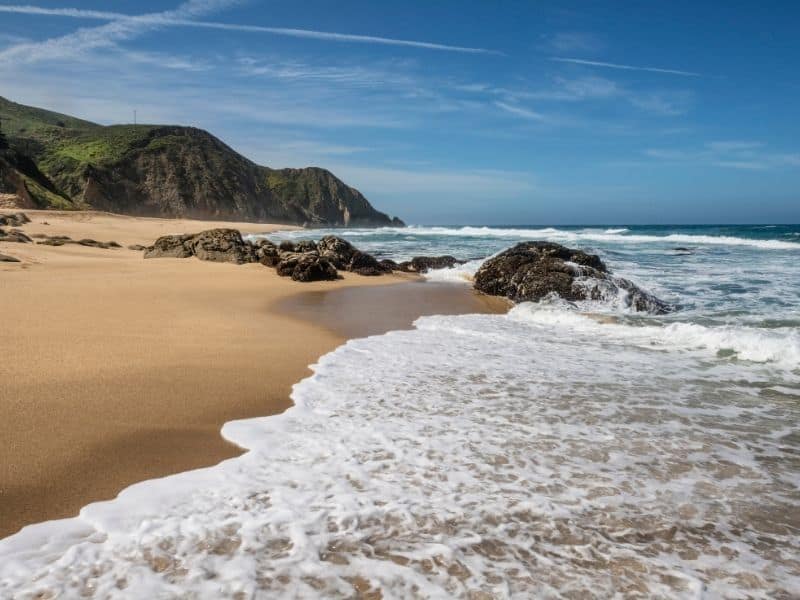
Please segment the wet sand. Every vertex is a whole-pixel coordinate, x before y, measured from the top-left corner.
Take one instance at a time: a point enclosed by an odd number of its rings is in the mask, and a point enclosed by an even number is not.
[[[479,313],[501,314],[508,311],[509,305],[505,299],[483,295],[465,284],[425,281],[414,279],[401,286],[372,286],[360,288],[343,288],[309,291],[281,299],[273,307],[280,312],[317,325],[338,336],[347,339],[376,335],[399,329],[411,329],[415,320],[422,316]]]
[[[125,249],[108,250],[71,245],[56,247],[0,242],[0,252],[21,258],[22,263],[0,263],[0,303],[4,348],[0,364],[0,538],[29,523],[75,515],[86,503],[111,498],[130,483],[216,463],[240,452],[218,434],[225,421],[277,413],[288,408],[291,385],[309,374],[308,365],[349,338],[408,326],[421,314],[504,310],[502,306],[472,293],[468,287],[421,283],[413,276],[356,277],[348,274],[340,281],[297,284],[262,266],[209,263],[192,258],[143,260],[141,253]],[[144,219],[97,213],[62,213],[26,211],[34,222],[21,228],[29,235],[39,233],[145,245],[164,233],[194,232],[216,226],[234,226],[246,232],[270,231],[278,226]]]

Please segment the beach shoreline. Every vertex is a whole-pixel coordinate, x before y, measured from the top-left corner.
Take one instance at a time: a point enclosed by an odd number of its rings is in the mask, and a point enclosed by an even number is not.
[[[240,454],[241,450],[223,439],[219,430],[227,421],[278,414],[290,406],[290,387],[311,373],[307,367],[351,337],[409,327],[416,317],[449,307],[450,312],[497,312],[503,304],[479,298],[466,286],[422,284],[418,276],[400,274],[366,278],[346,273],[336,282],[297,283],[277,276],[274,271],[257,264],[237,265],[186,259],[143,260],[141,252],[127,249],[130,244],[150,245],[159,235],[194,232],[215,227],[234,227],[245,233],[261,233],[287,228],[283,225],[230,223],[131,217],[95,212],[26,211],[32,222],[22,228],[29,236],[40,233],[118,242],[120,249],[4,243],[0,250],[23,261],[0,265],[0,312],[5,322],[7,353],[0,366],[0,410],[5,415],[0,426],[0,453],[4,457],[0,474],[0,539],[31,523],[73,516],[87,503],[108,499],[135,482],[211,465]]]

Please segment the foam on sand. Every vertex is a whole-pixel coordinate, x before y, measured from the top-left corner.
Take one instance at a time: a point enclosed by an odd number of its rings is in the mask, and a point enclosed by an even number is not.
[[[0,543],[0,595],[37,596],[152,597],[175,594],[203,597],[352,596],[356,590],[381,589],[384,598],[441,598],[481,593],[497,596],[599,595],[775,597],[800,589],[800,548],[796,518],[799,499],[797,400],[774,388],[765,396],[762,383],[779,375],[792,390],[800,375],[778,360],[747,363],[748,377],[728,358],[679,341],[644,351],[641,346],[656,333],[648,325],[634,336],[620,330],[634,326],[598,321],[556,308],[520,305],[508,316],[476,315],[420,318],[415,329],[351,341],[319,360],[312,376],[294,386],[295,407],[280,416],[227,423],[222,435],[251,451],[216,467],[131,486],[114,501],[87,506],[78,519],[30,527]]]

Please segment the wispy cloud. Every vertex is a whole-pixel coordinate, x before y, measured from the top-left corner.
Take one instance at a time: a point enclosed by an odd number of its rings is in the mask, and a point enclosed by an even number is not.
[[[498,101],[493,104],[502,110],[527,120],[536,121],[546,121],[547,117],[542,114],[526,108],[516,105],[509,104],[505,102]]]
[[[172,10],[132,17],[125,16],[101,26],[82,28],[72,33],[38,42],[29,42],[15,45],[0,51],[0,63],[30,63],[46,60],[60,60],[81,55],[91,50],[113,47],[119,42],[136,38],[147,32],[162,28],[177,20],[194,19],[236,4],[240,0],[188,0]],[[2,6],[3,12],[23,12],[39,8],[24,6]],[[107,14],[100,11],[80,11],[95,14]],[[57,10],[80,10],[78,9],[53,9]]]
[[[545,43],[543,49],[550,50],[558,53],[577,52],[575,51],[592,53],[602,49],[605,45],[603,41],[596,35],[591,33],[570,31],[566,31],[544,36]]]
[[[631,92],[626,95],[629,102],[635,107],[644,111],[658,115],[667,116],[675,116],[685,114],[692,103],[694,96],[690,91],[654,91],[652,92]]]
[[[564,57],[552,57],[549,59],[556,62],[569,63],[597,67],[633,71],[638,71],[676,75],[690,77],[700,77],[699,73],[682,70],[661,68],[645,66],[638,66],[574,58]]]
[[[268,34],[326,41],[401,46],[430,50],[477,54],[489,54],[502,55],[500,51],[483,48],[454,45],[424,41],[402,39],[377,36],[293,28],[275,27],[193,20],[192,15],[180,15],[181,9],[142,15],[131,15],[120,13],[72,8],[53,9],[33,6],[8,5],[0,7],[0,12],[48,16],[56,16],[83,19],[104,20],[122,24],[134,24],[139,27],[149,25],[157,27],[173,26]]]
[[[713,141],[705,143],[701,148],[693,149],[648,149],[644,151],[645,155],[665,163],[707,165],[740,170],[757,171],[783,167],[793,167],[800,166],[800,154],[769,152],[763,142],[754,141],[730,140],[728,141]]]

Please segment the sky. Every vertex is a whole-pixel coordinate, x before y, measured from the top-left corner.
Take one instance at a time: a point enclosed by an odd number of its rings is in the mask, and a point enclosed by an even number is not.
[[[800,223],[800,2],[688,1],[392,1],[141,0],[40,2],[22,5],[0,1],[0,96],[106,124],[137,122],[194,125],[208,130],[250,159],[270,167],[322,166],[363,192],[375,207],[414,224],[477,224]]]

